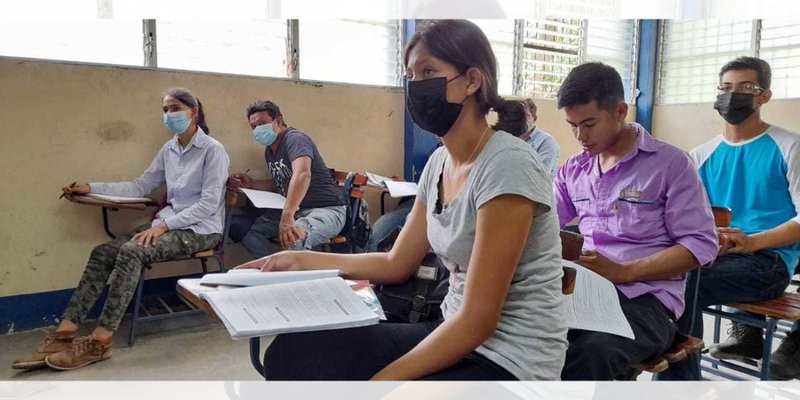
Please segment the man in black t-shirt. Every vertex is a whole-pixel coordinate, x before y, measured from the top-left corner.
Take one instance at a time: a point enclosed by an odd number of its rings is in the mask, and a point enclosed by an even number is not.
[[[273,179],[255,181],[245,174],[234,174],[233,178],[241,182],[241,187],[276,192],[286,197],[284,210],[268,209],[260,215],[252,213],[234,216],[231,223],[230,236],[235,241],[239,239],[253,257],[260,258],[285,249],[310,249],[329,240],[340,232],[345,222],[346,208],[341,191],[311,138],[303,132],[287,125],[278,106],[270,101],[260,101],[248,106],[247,115],[255,140],[265,146],[265,156],[267,167]]]

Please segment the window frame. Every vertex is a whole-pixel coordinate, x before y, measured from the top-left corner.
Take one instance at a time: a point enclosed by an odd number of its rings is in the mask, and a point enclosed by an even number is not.
[[[667,20],[660,20],[658,31],[658,56],[656,76],[656,97],[655,106],[663,105],[667,106],[672,105],[695,104],[700,104],[712,102],[713,98],[702,101],[690,101],[684,100],[677,102],[665,102],[662,98],[664,90],[664,85],[665,45],[665,32],[667,23],[672,22]],[[755,57],[760,57],[762,50],[762,35],[763,23],[762,19],[753,19],[750,34],[750,43],[749,52],[740,54]],[[787,100],[800,99],[800,95],[775,98],[777,100]],[[800,48],[800,45],[791,45],[772,48],[765,48],[764,50],[784,47],[789,48]],[[723,55],[726,53],[715,53],[712,55]],[[800,68],[800,63],[796,67]]]
[[[290,61],[292,67],[287,67],[285,76],[257,76],[270,79],[283,79],[337,84],[394,88],[401,88],[405,85],[404,72],[404,65],[402,64],[403,44],[407,39],[406,20],[399,20],[398,26],[397,67],[397,79],[395,85],[368,84],[306,79],[300,79],[302,66],[300,62],[301,57],[299,19],[285,19],[287,32],[286,46],[286,59]],[[80,64],[114,66],[129,68],[135,68],[169,70],[176,69],[160,67],[158,61],[158,46],[159,38],[157,30],[157,19],[142,19],[142,43],[141,47],[142,57],[142,65],[126,65],[110,63],[82,62],[51,58],[29,58],[35,60]],[[527,47],[525,43],[525,19],[513,19],[514,28],[513,39],[512,93],[513,97],[523,95],[524,71],[524,53]],[[630,96],[630,104],[636,104],[638,63],[639,55],[638,45],[640,24],[638,19],[634,19],[632,48],[631,53],[631,93],[626,93],[626,97]],[[577,65],[585,61],[587,53],[588,39],[590,32],[588,28],[589,20],[585,18],[566,18],[579,20],[581,25],[581,41],[577,56],[578,61]],[[190,69],[184,71],[235,76],[253,76],[244,73],[207,71]],[[0,55],[0,58],[28,58],[9,55]],[[550,99],[536,96],[535,99]],[[565,18],[550,18],[546,20],[561,19]]]

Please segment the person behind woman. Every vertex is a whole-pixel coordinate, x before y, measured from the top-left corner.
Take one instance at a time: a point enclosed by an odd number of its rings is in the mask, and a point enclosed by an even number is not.
[[[507,103],[497,95],[496,62],[488,40],[476,25],[464,20],[436,20],[423,27],[411,39],[403,56],[408,71],[407,106],[415,123],[440,137],[444,145],[432,155],[422,174],[417,198],[404,228],[391,252],[350,255],[289,251],[258,259],[239,267],[266,270],[286,270],[338,268],[349,278],[387,284],[404,282],[412,276],[431,247],[451,272],[449,291],[442,306],[444,321],[413,324],[383,323],[366,327],[279,335],[265,353],[265,375],[267,379],[359,379],[510,380],[516,379],[557,380],[563,365],[566,346],[566,328],[562,309],[560,244],[551,183],[530,146],[507,133],[488,127],[486,117],[491,107],[502,115]]]
[[[144,197],[166,182],[167,190],[167,206],[161,209],[152,223],[140,226],[127,235],[94,247],[78,285],[55,331],[47,335],[34,353],[17,359],[12,366],[18,369],[28,369],[47,365],[55,369],[66,370],[78,368],[111,357],[112,334],[118,327],[138,282],[143,267],[157,260],[175,259],[213,248],[221,240],[224,216],[224,185],[228,176],[229,158],[222,144],[209,136],[202,105],[198,99],[186,89],[176,88],[168,91],[163,99],[164,124],[174,136],[163,145],[153,161],[141,177],[131,182],[111,183],[81,183],[63,187],[66,195],[94,193],[123,196]],[[109,284],[108,296],[94,330],[89,336],[75,338],[77,324],[85,320],[101,294],[108,280]]]

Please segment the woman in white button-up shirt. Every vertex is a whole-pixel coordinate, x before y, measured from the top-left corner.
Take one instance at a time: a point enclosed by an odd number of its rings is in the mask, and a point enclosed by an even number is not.
[[[132,182],[74,184],[63,188],[66,194],[96,193],[132,197],[144,197],[165,183],[167,190],[167,205],[159,211],[152,223],[141,226],[124,236],[94,247],[82,277],[56,330],[48,334],[35,352],[14,361],[13,368],[24,369],[46,366],[62,370],[78,368],[111,357],[112,335],[117,328],[136,288],[143,267],[155,261],[175,259],[213,248],[222,240],[224,213],[224,187],[228,175],[229,159],[222,144],[209,136],[202,105],[198,99],[186,89],[176,88],[168,91],[163,99],[164,124],[173,136],[162,147],[146,171]],[[85,319],[109,281],[108,296],[95,330],[89,336],[74,338],[79,323]]]

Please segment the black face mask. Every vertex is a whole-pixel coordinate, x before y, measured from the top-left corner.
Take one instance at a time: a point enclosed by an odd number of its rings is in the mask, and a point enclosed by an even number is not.
[[[448,79],[444,77],[417,81],[409,81],[407,86],[406,103],[407,108],[413,121],[424,130],[429,131],[440,137],[444,136],[451,128],[457,119],[463,107],[462,104],[448,102],[446,96],[448,83],[457,78]]]
[[[732,125],[737,125],[742,123],[754,113],[753,100],[754,96],[752,94],[731,92],[733,93],[725,93],[718,95],[714,107],[725,120]]]

